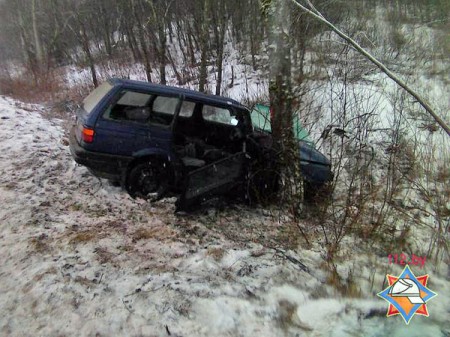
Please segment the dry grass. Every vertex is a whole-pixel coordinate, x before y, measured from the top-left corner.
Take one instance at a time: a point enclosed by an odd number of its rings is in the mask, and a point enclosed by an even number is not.
[[[90,288],[96,285],[97,285],[96,282],[85,277],[77,276],[76,276],[74,280],[75,282],[80,284],[86,287],[86,288]]]
[[[346,297],[357,298],[361,297],[361,289],[357,285],[355,281],[351,272],[348,275],[347,279],[343,279],[338,273],[335,267],[336,266],[332,266],[329,271],[328,277],[327,278],[326,283],[331,286],[338,291],[341,295]]]
[[[156,239],[160,241],[161,240],[166,240],[171,238],[175,235],[174,231],[167,226],[161,226],[159,227],[155,227],[149,228],[143,227],[139,228],[132,234],[132,238],[133,242],[136,242],[142,240],[147,240]]]
[[[303,231],[304,224],[298,223],[294,221],[289,221],[285,223],[279,228],[275,242],[279,244],[286,249],[296,249],[300,245],[308,245],[307,239],[304,237],[299,229],[301,227]]]
[[[140,228],[136,230],[132,235],[133,242],[135,242],[141,240],[147,240],[155,238],[155,236],[156,234],[154,229]]]
[[[40,235],[41,236],[31,238],[29,241],[32,250],[38,253],[44,253],[49,251],[50,250],[50,246],[48,244],[48,239],[47,235],[44,234]]]
[[[41,273],[34,276],[33,279],[34,282],[40,282],[45,276],[50,275],[55,275],[59,272],[58,271],[55,267],[52,267],[47,270]]]
[[[76,233],[70,240],[70,243],[73,244],[85,243],[91,241],[92,241],[97,238],[98,240],[99,236],[98,233],[92,230],[86,230],[88,231],[84,231]]]
[[[59,99],[62,91],[62,82],[60,77],[55,70],[45,71],[35,74],[33,74],[29,71],[16,77],[4,77],[0,78],[0,92],[3,94],[8,95],[25,102],[38,103],[52,102]]]
[[[226,253],[224,249],[219,247],[209,247],[206,253],[207,256],[211,256],[217,262],[221,260],[225,254]]]
[[[32,280],[28,281],[22,289],[23,293],[27,294],[28,293],[32,290],[34,286],[42,280],[45,276],[50,275],[56,275],[58,274],[58,270],[54,267],[50,267],[50,268],[43,272],[39,273],[34,276]]]
[[[100,263],[101,264],[112,263],[114,259],[114,257],[118,254],[113,253],[109,251],[105,248],[98,247],[93,251],[97,254],[97,258]]]

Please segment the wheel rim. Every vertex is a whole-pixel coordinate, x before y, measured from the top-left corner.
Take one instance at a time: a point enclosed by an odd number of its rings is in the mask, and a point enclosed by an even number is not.
[[[151,167],[146,167],[148,168],[143,168],[140,173],[137,180],[137,186],[139,186],[140,191],[145,197],[149,194],[158,192],[159,188],[158,178],[155,172]]]

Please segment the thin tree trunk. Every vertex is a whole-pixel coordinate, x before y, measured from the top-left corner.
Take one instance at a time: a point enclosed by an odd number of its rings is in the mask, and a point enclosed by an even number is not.
[[[177,27],[176,26],[177,39],[179,48],[183,56],[184,63],[188,63],[187,55],[186,54],[185,50],[187,46],[187,42],[185,36],[185,34],[183,33],[181,25],[179,21],[177,19],[176,23]]]
[[[89,45],[89,41],[84,24],[80,22],[83,48],[86,54],[88,60],[89,66],[91,73],[94,86],[94,87],[98,87],[98,82],[95,67],[95,63],[92,56]]]
[[[196,62],[194,50],[193,35],[192,29],[189,23],[189,21],[187,24],[188,30],[187,34],[189,51],[190,61],[192,66],[194,66]]]
[[[226,28],[227,22],[227,18],[223,16],[226,8],[221,8],[218,15],[222,18],[219,19],[220,25],[216,30],[217,55],[216,63],[218,76],[217,75],[217,80],[215,94],[217,95],[221,95],[221,90],[223,71],[223,63],[224,45]]]
[[[205,88],[207,80],[207,47],[209,27],[208,22],[208,16],[209,0],[204,0],[203,17],[201,28],[201,62],[200,66],[199,87],[199,92],[205,92]]]
[[[158,56],[159,60],[160,78],[160,83],[165,85],[166,83],[166,68],[165,70],[166,63],[166,34],[164,24],[163,22],[159,22],[158,25],[158,36],[159,44],[157,48]],[[164,20],[164,18],[163,18],[159,20]]]
[[[42,46],[38,30],[37,23],[37,19],[36,15],[37,11],[36,6],[36,0],[32,0],[32,9],[31,7],[32,13],[32,22],[34,41],[36,60],[37,64],[36,65],[38,69],[39,71],[41,67],[43,62],[43,53]]]
[[[105,5],[104,1],[100,1],[100,10],[101,14],[103,17],[103,38],[105,45],[106,52],[108,56],[112,56],[112,40],[110,22],[107,11],[110,9],[105,6]]]
[[[178,84],[181,85],[183,85],[183,79],[181,75],[180,74],[177,69],[174,61],[170,53],[170,51],[167,51],[167,56],[174,72],[176,76]]]
[[[138,32],[138,36],[144,58],[144,64],[147,80],[148,82],[152,82],[151,75],[151,71],[152,71],[150,63],[147,45],[146,43],[143,29],[141,19],[138,13],[136,8],[135,1],[133,0],[131,2],[133,14],[137,22]]]
[[[24,25],[24,22],[22,13],[19,8],[18,11],[18,19],[20,30],[20,39],[22,50],[23,55],[22,55],[25,62],[29,64],[31,66],[33,66],[34,62],[33,56],[31,54],[28,45],[28,40],[26,32]]]
[[[126,37],[127,43],[129,48],[132,53],[134,61],[137,62],[142,61],[142,57],[138,47],[136,39],[134,35],[133,28],[128,25],[126,22],[125,27]]]

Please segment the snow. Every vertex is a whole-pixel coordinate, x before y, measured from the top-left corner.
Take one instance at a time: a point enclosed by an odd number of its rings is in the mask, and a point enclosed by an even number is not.
[[[67,124],[61,120],[44,118],[45,109],[37,105],[27,105],[0,97],[0,123],[2,136],[0,140],[0,256],[3,262],[0,268],[0,334],[9,336],[112,335],[147,336],[173,336],[353,336],[358,335],[373,336],[391,334],[398,336],[443,336],[450,332],[448,317],[450,285],[443,272],[435,272],[425,266],[424,272],[430,273],[430,285],[440,295],[429,304],[430,318],[415,317],[409,326],[405,326],[401,318],[384,318],[387,305],[374,294],[382,290],[384,277],[387,271],[394,274],[400,269],[388,265],[385,257],[362,253],[342,263],[339,268],[344,278],[350,269],[362,280],[376,270],[375,289],[369,289],[369,282],[361,282],[361,298],[344,298],[326,283],[327,271],[323,269],[319,242],[310,250],[303,248],[285,253],[307,264],[311,273],[306,273],[258,239],[269,240],[280,229],[280,224],[269,216],[270,212],[232,206],[221,214],[214,213],[174,216],[174,198],[151,203],[131,199],[124,191],[90,175],[86,169],[75,164],[70,155],[67,143]]]

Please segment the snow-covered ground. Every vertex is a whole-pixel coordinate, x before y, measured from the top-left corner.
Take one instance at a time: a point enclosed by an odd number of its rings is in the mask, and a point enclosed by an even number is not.
[[[85,168],[76,165],[70,155],[67,138],[67,126],[64,121],[42,118],[43,107],[27,105],[0,96],[0,259],[0,335],[9,336],[308,336],[448,336],[450,332],[450,284],[445,263],[441,268],[435,268],[430,260],[423,269],[413,269],[416,275],[430,274],[429,287],[440,295],[428,303],[429,317],[416,316],[407,327],[400,317],[386,318],[387,303],[375,295],[385,288],[385,274],[399,275],[401,267],[388,264],[387,256],[360,249],[351,241],[343,245],[349,257],[339,262],[338,269],[340,275],[352,275],[358,290],[354,298],[341,296],[333,286],[323,260],[320,240],[314,241],[310,249],[299,247],[292,251],[277,245],[279,235],[288,229],[286,222],[278,221],[268,210],[231,206],[223,211],[210,210],[206,212],[182,216],[174,214],[174,199],[165,199],[153,204],[131,199],[124,191],[92,176]],[[309,268],[306,272],[299,261]]]

